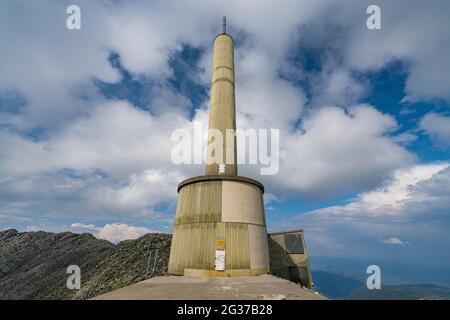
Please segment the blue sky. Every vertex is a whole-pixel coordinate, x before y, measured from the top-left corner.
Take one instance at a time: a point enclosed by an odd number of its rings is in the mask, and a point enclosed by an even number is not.
[[[368,30],[366,25],[368,1],[351,1],[345,5],[326,0],[319,1],[215,2],[191,1],[188,11],[176,1],[78,1],[82,11],[82,30],[68,30],[65,26],[67,1],[46,1],[31,4],[25,1],[5,1],[0,4],[0,40],[4,44],[0,56],[0,229],[90,232],[99,237],[116,241],[153,231],[170,232],[176,205],[176,185],[185,178],[202,174],[203,166],[174,165],[170,160],[171,133],[178,128],[191,128],[193,121],[207,122],[212,41],[220,29],[221,15],[228,15],[229,32],[235,39],[237,122],[240,128],[280,129],[281,160],[279,174],[261,177],[258,166],[242,166],[239,173],[262,181],[266,188],[266,213],[269,230],[305,228],[310,255],[387,261],[400,264],[417,262],[417,255],[429,266],[450,266],[449,210],[450,206],[450,30],[448,23],[450,4],[446,1],[378,1],[382,14],[382,30]]]

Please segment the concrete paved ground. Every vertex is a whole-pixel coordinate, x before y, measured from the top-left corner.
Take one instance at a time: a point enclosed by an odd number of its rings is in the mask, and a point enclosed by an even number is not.
[[[292,282],[267,274],[258,276],[226,277],[217,277],[213,278],[205,277],[197,277],[177,276],[155,277],[99,296],[94,299],[103,300],[168,300],[172,299],[187,300],[214,300],[247,299],[251,300],[264,299],[315,300],[321,300],[326,298],[317,294],[313,291],[303,288]]]

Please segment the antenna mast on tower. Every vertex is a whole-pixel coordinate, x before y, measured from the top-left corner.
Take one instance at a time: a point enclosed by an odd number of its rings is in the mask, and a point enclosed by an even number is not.
[[[223,32],[221,33],[226,34],[226,16],[223,16],[222,19],[222,28],[223,30],[222,29]]]

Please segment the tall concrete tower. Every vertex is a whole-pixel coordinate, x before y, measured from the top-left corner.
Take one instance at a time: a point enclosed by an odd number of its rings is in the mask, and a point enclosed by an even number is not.
[[[206,170],[206,175],[194,177],[181,182],[178,187],[179,195],[174,223],[172,243],[168,270],[170,274],[179,275],[226,276],[255,275],[268,273],[270,269],[268,243],[263,198],[264,188],[262,184],[255,180],[237,175],[236,137],[218,143],[213,133],[219,131],[225,139],[229,131],[234,133],[236,128],[234,63],[234,46],[232,37],[226,33],[226,21],[224,16],[223,32],[214,39],[212,76],[210,97],[208,154]],[[217,152],[223,155],[218,161]],[[215,145],[214,152],[210,152]]]

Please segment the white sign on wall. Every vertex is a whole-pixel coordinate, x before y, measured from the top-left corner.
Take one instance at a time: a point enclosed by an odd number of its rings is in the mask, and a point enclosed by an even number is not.
[[[218,271],[224,271],[225,269],[225,250],[223,249],[218,249],[216,250],[215,259],[215,270]]]

